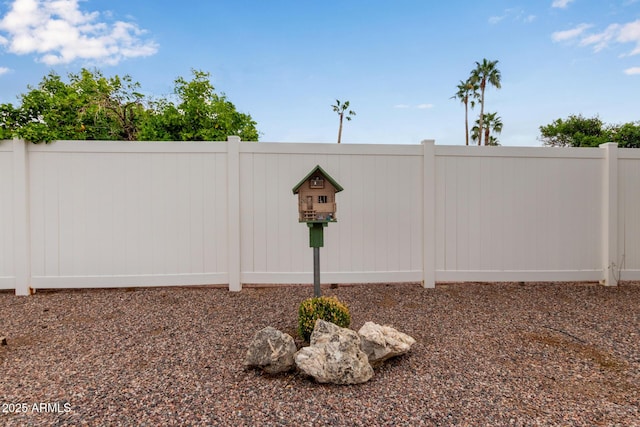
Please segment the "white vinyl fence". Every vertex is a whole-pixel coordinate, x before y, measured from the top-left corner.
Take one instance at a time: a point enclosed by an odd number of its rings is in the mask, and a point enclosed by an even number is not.
[[[437,146],[431,140],[419,145],[393,145],[244,143],[233,137],[226,142],[141,142],[65,141],[37,145],[18,140],[0,142],[0,289],[15,289],[16,294],[27,295],[36,289],[219,284],[238,292],[244,284],[312,283],[312,256],[306,224],[298,223],[297,200],[291,188],[318,163],[346,189],[337,195],[337,221],[325,229],[325,246],[320,250],[323,283],[396,282],[419,281],[431,288],[438,281],[600,281],[614,286],[618,280],[640,280],[640,149],[620,149],[613,143],[595,149]]]

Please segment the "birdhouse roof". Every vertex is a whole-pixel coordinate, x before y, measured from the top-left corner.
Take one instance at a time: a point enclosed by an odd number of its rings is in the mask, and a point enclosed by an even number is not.
[[[338,193],[343,190],[342,186],[335,181],[331,176],[318,165],[317,164],[293,189],[293,194],[297,194],[301,186],[310,178],[314,175],[321,174],[325,179],[331,183]]]

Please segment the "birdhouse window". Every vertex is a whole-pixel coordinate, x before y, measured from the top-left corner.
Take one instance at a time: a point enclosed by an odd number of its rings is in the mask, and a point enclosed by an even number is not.
[[[315,189],[320,189],[324,188],[324,179],[321,177],[315,177],[310,180],[310,188]]]
[[[318,196],[318,203],[327,203],[327,196],[325,195],[322,195]]]

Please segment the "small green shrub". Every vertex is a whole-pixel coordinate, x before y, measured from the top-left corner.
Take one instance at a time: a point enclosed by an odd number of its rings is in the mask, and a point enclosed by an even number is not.
[[[335,297],[315,297],[304,300],[300,305],[298,311],[298,333],[305,341],[309,342],[311,334],[313,331],[317,319],[321,319],[345,328],[349,327],[351,320],[350,312],[347,306]]]

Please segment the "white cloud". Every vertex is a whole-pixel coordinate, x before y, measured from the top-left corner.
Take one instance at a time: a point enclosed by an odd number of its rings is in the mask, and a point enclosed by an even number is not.
[[[563,31],[554,32],[551,37],[554,42],[558,42],[571,40],[576,38],[583,34],[585,31],[591,27],[591,25],[582,23],[572,29]]]
[[[635,47],[628,55],[633,55],[640,54],[640,19],[633,22],[623,25],[619,30],[617,41],[621,43],[635,43]]]
[[[498,16],[491,16],[488,20],[489,23],[493,25],[498,24],[503,21],[507,19],[517,22],[530,23],[534,21],[536,17],[536,15],[526,14],[524,10],[520,9],[509,8],[504,10],[503,14]]]
[[[567,8],[567,7],[573,0],[554,0],[552,3],[552,7],[555,8]]]
[[[145,32],[134,23],[119,21],[112,23],[100,21],[101,16],[99,12],[86,12],[79,9],[79,0],[13,0],[10,10],[0,20],[0,43],[8,52],[20,55],[33,54],[38,55],[38,60],[49,65],[64,64],[78,60],[86,60],[109,64],[115,64],[126,58],[154,55],[157,51],[158,47],[154,42],[142,39]]]
[[[0,67],[0,76],[5,74],[9,72],[10,70],[9,68],[5,67]]]
[[[584,24],[572,30],[565,31],[551,34],[554,41],[564,41],[579,38],[581,46],[591,46],[596,53],[614,44],[626,44],[630,43],[635,45],[630,51],[622,56],[632,56],[640,54],[640,18],[638,20],[624,24],[615,23],[610,25],[602,32],[585,35],[585,31],[589,27]]]
[[[635,46],[629,51],[621,55],[622,57],[640,55],[640,19],[637,20],[623,24],[615,23],[608,25],[605,30],[598,33],[585,34],[585,32],[590,26],[582,24],[571,30],[553,33],[551,38],[555,41],[568,41],[579,40],[579,45],[592,47],[594,52],[599,52],[616,44],[632,44]],[[623,70],[626,75],[635,75],[640,74],[640,67],[633,67]]]
[[[611,24],[603,32],[586,36],[580,41],[580,46],[588,46],[592,45],[596,53],[607,47],[611,40],[614,40],[617,36],[620,26],[617,24]]]

